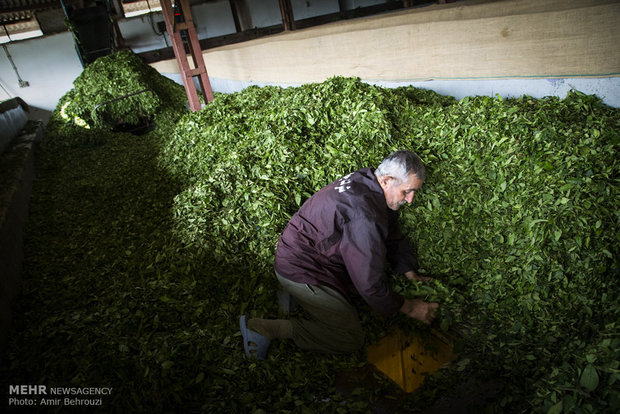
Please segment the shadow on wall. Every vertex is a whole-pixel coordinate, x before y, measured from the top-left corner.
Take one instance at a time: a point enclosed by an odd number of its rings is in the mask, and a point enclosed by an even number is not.
[[[53,112],[45,109],[29,106],[30,109],[28,113],[28,119],[34,121],[39,121],[46,125],[52,113]]]

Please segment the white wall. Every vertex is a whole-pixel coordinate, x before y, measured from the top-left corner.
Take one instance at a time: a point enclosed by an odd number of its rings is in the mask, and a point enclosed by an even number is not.
[[[2,86],[1,90],[4,95],[1,99],[5,99],[17,96],[21,97],[29,106],[50,111],[54,109],[60,97],[73,87],[72,82],[83,70],[75,50],[72,35],[66,32],[44,37],[10,43],[6,45],[18,70],[20,77],[25,81],[29,82],[29,87],[19,88],[17,77],[4,51],[0,48],[0,82]]]
[[[164,20],[162,14],[158,13],[152,13],[125,19],[121,19],[118,24],[126,44],[133,52],[137,53],[169,47],[170,43],[166,43],[165,35],[158,35],[157,22],[161,22]]]
[[[278,0],[247,0],[247,5],[251,15],[253,27],[260,28],[267,27],[275,25],[282,24],[282,16],[279,8],[279,4]]]
[[[236,29],[229,1],[225,0],[220,0],[222,1],[205,3],[191,7],[192,15],[199,39],[214,37],[235,33]]]

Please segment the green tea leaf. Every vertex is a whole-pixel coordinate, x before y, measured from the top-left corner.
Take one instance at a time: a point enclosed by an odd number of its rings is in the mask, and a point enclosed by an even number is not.
[[[563,402],[561,401],[551,406],[547,412],[547,414],[561,414],[563,410]]]
[[[580,380],[580,385],[590,391],[594,391],[598,387],[599,381],[599,377],[596,368],[592,364],[588,364],[584,369],[581,375]]]

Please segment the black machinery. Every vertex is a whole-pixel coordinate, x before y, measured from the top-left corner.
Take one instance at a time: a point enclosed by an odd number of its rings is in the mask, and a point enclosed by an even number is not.
[[[99,57],[108,55],[114,53],[115,49],[115,36],[114,26],[112,18],[112,7],[109,0],[97,0],[93,1],[83,0],[60,0],[66,17],[66,24],[72,33],[74,38],[76,51],[80,59],[82,66],[85,67]]]

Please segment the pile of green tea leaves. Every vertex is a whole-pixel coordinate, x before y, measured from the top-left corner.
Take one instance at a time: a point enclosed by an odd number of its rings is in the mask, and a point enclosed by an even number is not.
[[[187,100],[183,89],[176,83],[163,77],[153,68],[147,65],[133,53],[126,51],[120,51],[115,54],[99,58],[88,66],[73,82],[74,87],[60,99],[50,119],[47,132],[51,145],[95,144],[106,140],[114,128],[120,124],[138,124],[143,121],[150,121],[168,128],[174,125]]]
[[[401,222],[418,253],[423,273],[435,277],[429,284],[414,283],[388,273],[392,287],[405,296],[438,301],[441,307],[434,328],[459,336],[459,359],[430,378],[418,390],[393,403],[395,412],[417,412],[457,396],[464,383],[481,389],[491,383],[493,390],[472,409],[493,412],[596,413],[620,410],[620,379],[619,178],[620,110],[606,106],[597,98],[572,91],[565,99],[509,99],[480,97],[457,100],[410,87],[387,89],[362,83],[359,79],[338,77],[294,88],[250,87],[236,94],[220,94],[201,111],[187,114],[182,100],[183,88],[153,74],[138,77],[133,87],[118,88],[122,95],[148,86],[160,102],[144,102],[143,110],[156,120],[155,129],[141,136],[115,132],[87,117],[86,108],[99,101],[77,86],[62,99],[48,127],[32,201],[24,267],[24,292],[15,310],[16,328],[0,371],[6,383],[114,387],[112,395],[104,401],[103,410],[277,413],[372,413],[383,394],[397,387],[386,379],[380,387],[361,384],[350,394],[338,392],[336,374],[365,365],[365,351],[343,356],[300,351],[291,341],[274,341],[265,362],[245,359],[238,327],[239,315],[277,317],[276,284],[272,269],[275,244],[288,219],[311,194],[330,182],[358,168],[375,166],[395,148],[417,151],[428,167],[427,181],[410,206],[402,207]],[[369,345],[394,326],[425,336],[429,329],[401,314],[385,321],[360,301],[359,309]],[[103,89],[120,85],[117,66],[108,65]],[[89,70],[96,62],[84,71],[79,82],[95,83]]]

